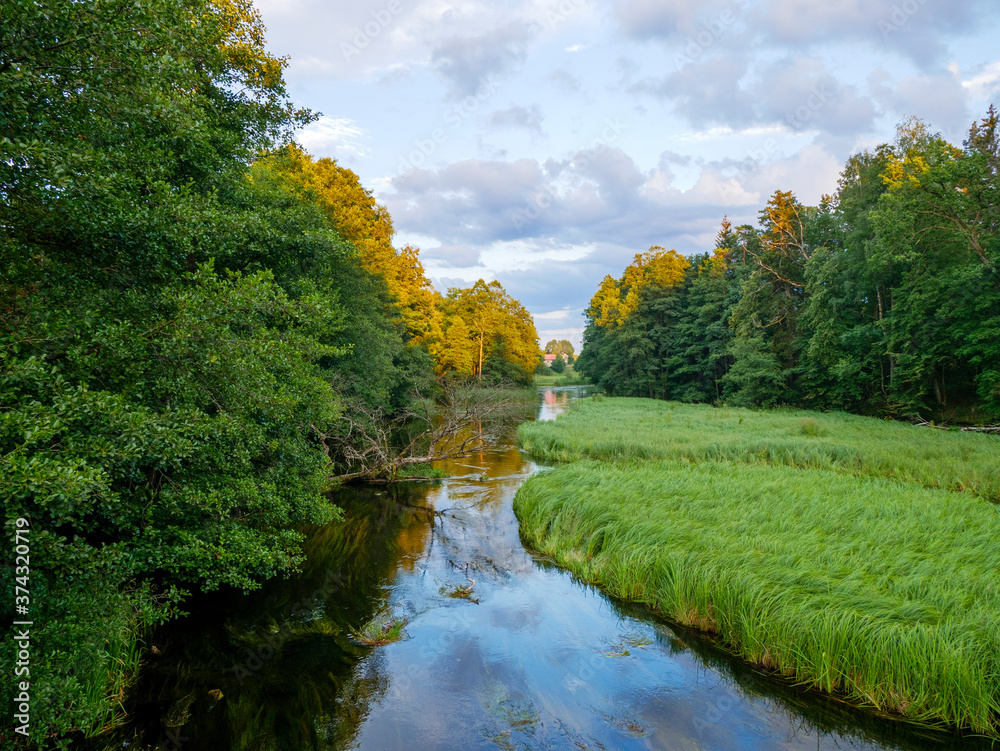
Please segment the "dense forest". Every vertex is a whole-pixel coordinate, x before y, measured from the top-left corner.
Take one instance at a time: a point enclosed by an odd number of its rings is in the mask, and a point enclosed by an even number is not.
[[[448,381],[529,382],[540,356],[531,315],[495,281],[441,295],[432,289],[414,248],[394,249],[392,220],[353,173],[329,159],[315,159],[291,142],[295,131],[316,116],[291,104],[282,78],[286,61],[266,52],[261,19],[248,0],[51,0],[4,3],[0,39],[0,479],[10,540],[18,524],[30,547],[30,565],[4,557],[4,581],[24,585],[16,618],[13,587],[4,587],[4,617],[31,621],[31,738],[56,744],[72,730],[92,735],[120,721],[122,698],[139,665],[142,629],[175,615],[188,593],[226,587],[249,589],[302,563],[300,526],[339,517],[326,495],[338,462],[323,438],[338,433],[348,415],[401,413],[416,396],[432,399]],[[5,639],[0,671],[13,677],[16,645]],[[14,683],[3,680],[3,699],[12,707]]]
[[[745,406],[791,405],[893,417],[979,423],[1000,419],[1000,139],[998,111],[992,106],[984,119],[973,124],[962,148],[954,147],[913,118],[898,125],[896,141],[850,157],[833,195],[824,196],[818,206],[804,206],[791,192],[775,191],[759,216],[759,224],[734,227],[724,218],[714,251],[689,258],[657,247],[636,257],[619,280],[606,276],[589,304],[583,347],[575,368],[613,394]]]

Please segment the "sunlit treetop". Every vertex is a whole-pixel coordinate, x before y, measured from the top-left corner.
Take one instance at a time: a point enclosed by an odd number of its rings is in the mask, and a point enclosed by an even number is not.
[[[635,254],[633,262],[625,269],[621,279],[617,280],[609,275],[604,278],[591,301],[588,313],[599,326],[618,326],[636,310],[643,289],[650,286],[669,289],[681,283],[689,262],[675,250],[666,250],[660,246],[652,246],[646,253]]]

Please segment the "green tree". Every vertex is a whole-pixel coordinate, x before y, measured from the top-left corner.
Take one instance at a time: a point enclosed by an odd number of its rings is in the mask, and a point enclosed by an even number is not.
[[[329,521],[337,514],[325,497],[329,465],[318,437],[338,423],[348,398],[384,401],[399,393],[403,327],[384,313],[385,285],[358,266],[354,249],[342,240],[316,204],[292,193],[280,175],[247,167],[261,152],[285,141],[310,115],[293,107],[285,96],[281,61],[266,52],[259,15],[243,0],[90,2],[5,3],[0,33],[0,394],[0,481],[7,515],[31,519],[34,587],[38,593],[32,734],[37,743],[71,730],[94,733],[118,716],[112,699],[126,689],[139,630],[169,613],[185,589],[250,588],[299,564],[301,525]],[[7,674],[13,654],[5,642],[0,666]],[[360,361],[369,372],[350,371]]]
[[[977,400],[994,414],[1000,414],[998,348],[1000,285],[1000,234],[996,200],[1000,191],[997,174],[997,114],[992,107],[986,118],[972,126],[964,150],[952,146],[915,121],[902,124],[884,176],[888,190],[872,217],[884,263],[896,269],[898,276],[890,295],[893,304],[886,331],[888,347],[893,354],[892,392],[903,410],[923,413],[930,409],[968,408]]]
[[[763,338],[759,336],[750,338],[737,338],[730,348],[735,362],[721,380],[724,387],[724,396],[728,402],[736,406],[773,406],[783,400],[786,384],[785,375],[780,363]]]

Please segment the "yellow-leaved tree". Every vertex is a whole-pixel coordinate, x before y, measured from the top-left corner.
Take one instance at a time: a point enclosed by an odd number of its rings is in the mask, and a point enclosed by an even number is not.
[[[486,282],[480,278],[471,288],[451,288],[447,297],[447,314],[451,317],[458,317],[464,321],[469,332],[469,344],[473,361],[473,374],[481,380],[484,365],[491,355],[498,355],[505,361],[516,365],[527,373],[532,373],[538,362],[539,341],[532,316],[519,301],[509,296],[498,281]]]
[[[433,349],[433,343],[441,339],[442,297],[433,288],[418,257],[418,249],[408,245],[397,251],[392,244],[394,230],[391,217],[386,207],[376,202],[371,192],[362,186],[358,175],[329,158],[314,159],[299,146],[292,144],[265,159],[272,168],[283,174],[294,189],[309,197],[322,209],[341,237],[357,249],[360,263],[367,270],[384,278],[408,333],[410,342]]]
[[[291,189],[319,206],[340,236],[357,249],[359,262],[365,269],[384,278],[397,312],[407,331],[409,344],[425,347],[433,357],[437,374],[454,373],[482,378],[484,365],[491,356],[517,366],[530,375],[538,362],[538,341],[533,319],[521,303],[508,295],[500,283],[479,281],[469,289],[450,289],[447,300],[433,288],[420,261],[418,250],[409,245],[397,250],[392,244],[394,229],[388,210],[376,202],[371,192],[362,186],[357,175],[328,158],[315,159],[294,143],[266,157],[261,164],[282,176]]]
[[[625,270],[621,279],[617,280],[608,275],[602,281],[590,304],[590,310],[596,324],[603,327],[614,327],[620,325],[637,309],[642,291],[647,286],[670,288],[682,283],[689,261],[673,249],[667,250],[660,246],[652,246],[647,252],[635,255],[633,262]]]
[[[435,345],[431,351],[436,363],[436,371],[439,376],[451,371],[464,376],[472,376],[476,366],[472,337],[468,326],[460,316],[454,315],[447,319],[444,335]]]

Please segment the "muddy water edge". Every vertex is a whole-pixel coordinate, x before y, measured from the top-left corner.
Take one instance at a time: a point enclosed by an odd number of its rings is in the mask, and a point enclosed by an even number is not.
[[[667,623],[641,608],[614,601],[524,548],[510,503],[519,485],[539,467],[517,449],[513,424],[506,424],[499,448],[440,466],[451,478],[439,482],[341,488],[332,499],[344,509],[344,521],[308,531],[306,564],[300,576],[270,583],[255,594],[213,593],[188,602],[189,615],[160,629],[150,638],[150,654],[128,709],[132,720],[110,740],[87,748],[155,748],[190,751],[418,749],[986,749],[988,742],[914,728],[850,708],[742,664],[696,633]],[[527,405],[522,419],[553,419],[571,400],[586,394],[586,387],[539,388],[537,404]],[[377,646],[363,641],[392,624],[404,624],[401,639]]]

